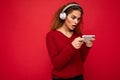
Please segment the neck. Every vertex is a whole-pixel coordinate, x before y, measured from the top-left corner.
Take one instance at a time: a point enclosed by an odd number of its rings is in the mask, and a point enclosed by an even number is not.
[[[72,36],[73,32],[74,31],[69,30],[64,24],[63,26],[57,29],[59,31],[65,35],[65,36],[70,37]]]
[[[63,26],[58,29],[59,30],[66,33],[67,35],[67,33],[71,33],[72,31],[68,29],[64,24]]]

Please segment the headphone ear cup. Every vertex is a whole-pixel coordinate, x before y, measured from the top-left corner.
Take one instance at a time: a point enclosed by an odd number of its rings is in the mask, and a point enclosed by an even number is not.
[[[66,18],[66,14],[67,13],[63,12],[59,14],[61,15],[59,16],[61,20],[65,20]]]

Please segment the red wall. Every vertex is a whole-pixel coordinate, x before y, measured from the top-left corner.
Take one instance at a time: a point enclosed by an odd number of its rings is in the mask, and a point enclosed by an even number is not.
[[[44,1],[38,0],[4,0],[0,2],[1,11],[0,14],[0,32],[1,36],[0,43],[1,41],[0,58],[0,80],[50,80],[51,76],[50,72],[52,67],[47,51],[45,43],[45,36],[48,31],[49,31],[49,27],[51,19],[54,13],[61,5],[73,0],[51,0],[42,0]],[[84,9],[84,34],[95,34],[96,36],[96,41],[94,41],[94,45],[90,52],[86,61],[84,65],[85,66],[84,71],[85,69],[85,80],[120,80],[120,76],[119,78],[120,72],[120,53],[119,49],[120,43],[120,38],[118,37],[120,33],[119,29],[120,25],[119,22],[120,16],[119,5],[120,1],[118,0],[75,0],[73,1],[76,1],[81,4]]]

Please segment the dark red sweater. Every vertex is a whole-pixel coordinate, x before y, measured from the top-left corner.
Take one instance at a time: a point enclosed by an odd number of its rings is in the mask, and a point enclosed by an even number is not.
[[[83,74],[83,62],[85,59],[88,53],[89,49],[89,48],[86,47],[84,43],[80,49],[75,49],[72,45],[71,43],[75,38],[81,36],[77,34],[74,34],[69,38],[65,36],[65,35],[60,32],[55,30],[56,31],[52,31],[48,32],[47,36],[46,37],[46,41],[48,52],[50,56],[51,60],[53,64],[52,76],[56,78],[69,78],[77,76]]]

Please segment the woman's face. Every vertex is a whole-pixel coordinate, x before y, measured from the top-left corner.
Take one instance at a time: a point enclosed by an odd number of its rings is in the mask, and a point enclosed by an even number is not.
[[[81,12],[78,10],[73,10],[72,12],[68,14],[64,24],[66,25],[66,26],[69,30],[73,30],[77,27],[79,22],[81,18]]]

